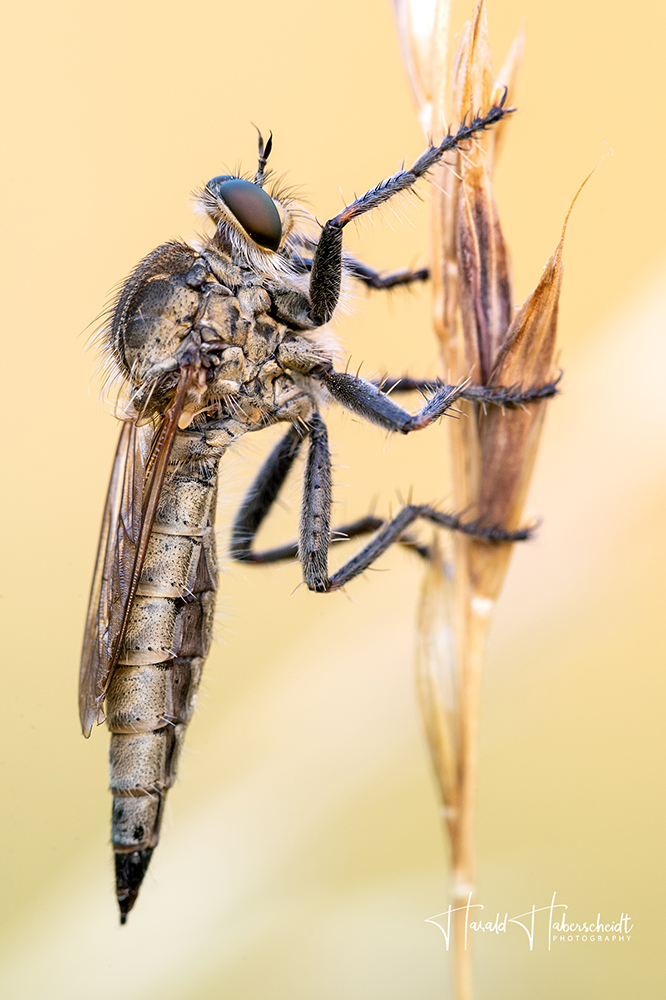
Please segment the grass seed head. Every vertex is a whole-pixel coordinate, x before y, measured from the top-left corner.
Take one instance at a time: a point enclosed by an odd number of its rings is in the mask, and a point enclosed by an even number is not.
[[[432,283],[434,320],[446,381],[533,390],[557,379],[553,366],[561,280],[564,231],[534,290],[518,310],[513,309],[509,256],[492,187],[492,178],[512,120],[507,117],[450,160],[432,169]],[[454,896],[460,899],[474,881],[474,829],[481,671],[491,613],[505,576],[512,549],[510,542],[494,545],[456,534],[445,563],[429,570],[424,581],[419,624],[418,685],[423,719],[451,844]],[[524,34],[520,30],[496,79],[493,74],[484,0],[479,0],[472,21],[465,25],[449,71],[449,0],[394,0],[400,40],[419,117],[427,137],[436,137],[503,101],[511,107],[524,46]],[[545,414],[545,398],[512,409],[461,401],[464,418],[448,422],[456,509],[483,526],[519,527]],[[462,949],[456,960],[459,997],[471,997],[469,955]]]

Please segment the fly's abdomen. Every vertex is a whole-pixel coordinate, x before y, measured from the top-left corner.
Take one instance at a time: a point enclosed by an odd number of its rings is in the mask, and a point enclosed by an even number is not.
[[[110,784],[113,797],[112,840],[116,858],[116,882],[122,917],[131,909],[158,838],[166,792],[174,782],[185,731],[194,708],[202,667],[211,642],[217,575],[214,538],[216,475],[209,478],[198,469],[180,465],[164,484],[137,592],[129,617],[125,641],[107,694],[107,725],[111,732],[110,759]]]

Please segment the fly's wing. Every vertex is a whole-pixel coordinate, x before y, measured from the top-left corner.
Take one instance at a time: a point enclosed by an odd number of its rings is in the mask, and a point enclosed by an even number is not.
[[[141,511],[149,446],[148,438],[152,430],[151,426],[139,427],[133,422],[127,421],[123,425],[114,460],[105,506],[87,617],[80,672],[79,695],[80,719],[84,735],[89,736],[94,723],[104,722],[103,707],[104,695],[110,675],[116,637],[119,635],[127,599],[141,523]]]
[[[104,722],[103,703],[125,634],[132,603],[139,580],[176,432],[188,390],[196,373],[196,365],[182,367],[175,400],[156,431],[151,425],[139,426],[133,421],[124,422],[115,456],[106,501],[88,610],[80,670],[79,693],[79,712],[83,733],[88,738],[94,724]]]

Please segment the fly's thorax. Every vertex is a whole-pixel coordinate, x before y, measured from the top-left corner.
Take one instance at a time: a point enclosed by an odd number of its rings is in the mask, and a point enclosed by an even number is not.
[[[132,379],[136,384],[140,384],[151,370],[163,368],[176,357],[178,349],[192,328],[200,309],[200,292],[188,285],[187,276],[170,276],[159,276],[147,282],[138,294],[121,335],[123,356]]]
[[[215,283],[205,290],[201,313],[195,328],[213,365],[209,379],[210,394],[215,394],[217,382],[236,381],[239,385],[250,383],[258,377],[260,367],[273,358],[279,342],[286,334],[286,328],[270,315],[272,303],[268,292],[260,287],[243,287],[238,289],[235,295],[223,286]]]
[[[114,306],[109,335],[109,346],[116,361],[126,377],[136,386],[140,386],[162,374],[176,370],[189,341],[200,342],[201,336],[196,332],[204,313],[208,312],[213,322],[204,324],[222,333],[222,339],[229,344],[245,341],[244,324],[234,292],[241,279],[240,271],[229,262],[216,270],[227,279],[228,285],[212,272],[206,260],[195,249],[184,244],[167,244],[158,248],[140,263],[123,287]]]
[[[206,301],[196,327],[214,363],[209,380],[205,402],[221,401],[229,416],[245,424],[246,430],[255,430],[277,420],[300,419],[308,415],[311,409],[311,398],[296,404],[295,399],[305,397],[302,381],[294,380],[293,373],[306,373],[321,364],[330,363],[330,357],[318,332],[294,328],[279,318],[276,302],[280,295],[297,295],[287,288],[267,282],[265,287],[250,271],[240,270],[241,286],[232,291],[221,284],[206,289]],[[220,421],[212,420],[210,424],[220,427]]]
[[[208,244],[199,251],[184,245],[168,245],[157,250],[138,267],[119,296],[113,319],[114,349],[133,385],[133,404],[137,411],[162,413],[169,404],[179,368],[192,357],[199,358],[203,380],[185,409],[194,416],[200,416],[193,439],[181,437],[174,446],[179,458],[198,455],[205,459],[222,453],[223,441],[200,441],[203,425],[216,424],[210,431],[219,430],[221,420],[240,422],[242,432],[257,429],[278,420],[305,419],[312,405],[303,376],[322,365],[330,365],[332,356],[323,331],[316,330],[308,319],[309,301],[299,288],[300,280],[277,282],[234,263],[229,255]],[[226,427],[225,445],[240,435],[238,429]]]

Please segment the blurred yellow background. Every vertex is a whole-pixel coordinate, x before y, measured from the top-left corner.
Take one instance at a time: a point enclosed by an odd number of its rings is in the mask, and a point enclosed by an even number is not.
[[[105,731],[81,738],[75,705],[79,649],[103,499],[118,427],[101,398],[97,361],[84,344],[112,289],[144,254],[168,238],[193,236],[190,189],[239,162],[255,165],[256,125],[274,134],[273,168],[298,185],[321,220],[422,150],[388,3],[224,2],[42,2],[12,5],[4,14],[3,229],[3,471],[2,902],[3,942],[0,989],[3,998],[299,1000],[431,1000],[452,995],[444,938],[427,919],[448,906],[447,859],[413,693],[413,625],[421,567],[411,554],[395,551],[344,593],[323,598],[298,588],[299,569],[223,569],[217,636],[158,848],[129,926],[119,929],[112,889]],[[529,946],[521,930],[474,943],[478,1000],[658,997],[665,929],[663,743],[665,417],[664,139],[661,119],[664,9],[646,0],[628,6],[491,0],[488,17],[497,68],[525,15],[527,47],[513,122],[497,179],[497,197],[513,259],[516,303],[535,285],[579,181],[612,149],[576,206],[567,238],[560,324],[564,392],[551,408],[528,507],[543,519],[536,542],[518,548],[494,623],[484,688],[478,833],[479,898],[491,919],[549,904],[554,891],[575,920],[633,918],[632,941]],[[415,499],[449,504],[443,426],[398,441],[339,412],[330,412],[339,520],[396,505],[412,488]],[[353,313],[335,321],[346,352],[365,373],[437,373],[427,289],[388,298],[359,292]],[[359,226],[346,243],[380,270],[428,261],[428,199],[422,200]],[[222,465],[220,548],[234,507],[276,434],[269,430],[246,441]],[[295,481],[266,539],[292,537],[300,494]],[[458,26],[472,6],[457,4]]]

